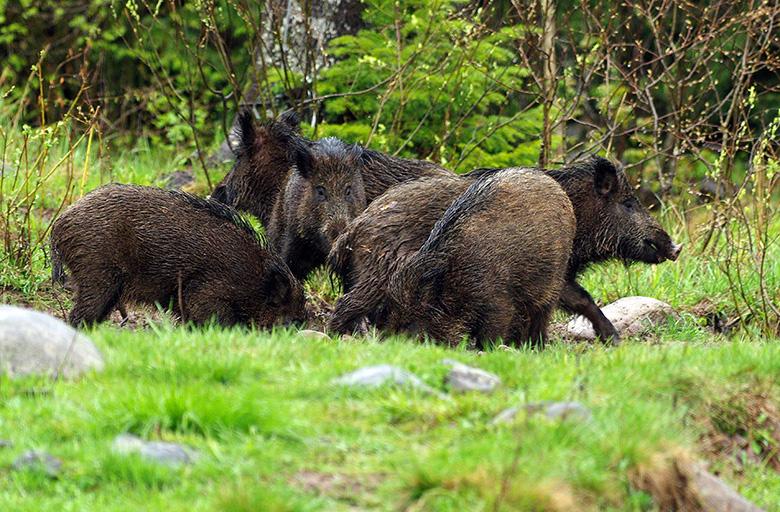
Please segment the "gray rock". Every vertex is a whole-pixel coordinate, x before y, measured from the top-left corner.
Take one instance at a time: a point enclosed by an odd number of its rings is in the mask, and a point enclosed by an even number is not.
[[[188,169],[186,170],[178,170],[171,173],[166,179],[166,188],[174,190],[181,190],[188,185],[194,182],[194,177],[192,169]]]
[[[588,421],[592,418],[592,413],[587,407],[580,403],[575,401],[556,402],[546,401],[528,403],[523,406],[507,408],[496,416],[491,423],[496,424],[508,423],[514,420],[520,411],[524,411],[528,414],[531,415],[541,412],[550,420],[563,420]]]
[[[484,393],[492,393],[501,383],[501,379],[497,376],[491,373],[478,368],[472,367],[451,359],[444,359],[442,363],[453,367],[445,378],[445,381],[453,391],[460,392],[465,392],[476,391]]]
[[[362,368],[344,375],[333,380],[334,384],[343,386],[356,387],[376,388],[385,385],[407,385],[427,393],[438,393],[419,378],[413,374],[407,371],[395,366],[384,364],[382,365],[370,366]]]
[[[10,441],[4,439],[0,439],[0,448],[11,448],[13,447],[13,443]]]
[[[328,340],[332,339],[327,334],[323,332],[310,329],[299,330],[298,335],[301,336],[316,339]]]
[[[11,466],[13,470],[17,471],[30,470],[41,471],[51,478],[56,478],[59,474],[62,467],[62,461],[46,452],[40,451],[27,451],[15,459]]]
[[[592,417],[592,412],[585,406],[578,402],[557,402],[547,403],[541,402],[537,404],[529,404],[529,407],[537,406],[537,410],[542,410],[547,418],[553,420],[565,420],[572,419],[580,421],[589,421]]]
[[[185,465],[193,463],[197,458],[197,453],[192,449],[176,443],[153,441],[146,441],[138,437],[131,434],[121,434],[114,439],[112,446],[114,452],[125,455],[133,453],[137,453],[144,459],[171,467]]]
[[[701,464],[691,462],[685,472],[690,476],[689,486],[693,488],[695,494],[698,498],[703,510],[715,512],[762,512],[760,508],[747,500],[735,491],[719,478],[708,472]]]
[[[89,339],[60,320],[41,312],[8,305],[0,305],[0,373],[5,373],[12,377],[35,374],[72,378],[91,370],[101,371],[105,363],[100,353]]]
[[[742,496],[722,480],[709,472],[702,463],[694,461],[683,455],[672,458],[668,462],[649,471],[641,472],[633,477],[634,485],[650,494],[658,510],[694,510],[708,512],[762,512],[762,509]]]
[[[674,309],[668,304],[653,298],[636,296],[622,298],[602,308],[602,312],[613,324],[620,334],[624,337],[641,334],[651,327],[662,324],[671,316],[676,315]],[[584,317],[578,315],[567,324],[567,334],[578,339],[595,339],[595,334],[591,322]]]

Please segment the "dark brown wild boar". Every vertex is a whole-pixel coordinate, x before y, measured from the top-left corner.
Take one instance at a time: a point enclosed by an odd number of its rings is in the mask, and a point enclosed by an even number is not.
[[[387,325],[390,330],[426,334],[439,341],[457,345],[466,335],[479,345],[498,339],[520,343],[530,341],[538,345],[545,344],[547,324],[563,287],[576,226],[574,214],[568,197],[555,180],[539,170],[510,168],[482,174],[446,211],[436,223],[422,247],[391,278]]]
[[[298,279],[304,279],[311,270],[324,263],[333,242],[345,229],[348,223],[366,208],[366,199],[361,169],[362,148],[356,145],[349,145],[335,138],[325,138],[312,144],[310,148],[296,158],[298,163],[290,174],[284,192],[277,197],[268,230],[269,238],[278,252]]]
[[[598,307],[586,290],[576,282],[577,275],[591,264],[617,258],[627,262],[636,261],[654,264],[677,259],[682,247],[672,241],[671,237],[640,203],[624,172],[608,160],[597,157],[585,162],[548,172],[566,192],[572,203],[577,221],[577,231],[567,273],[567,283],[561,294],[561,306],[566,310],[585,316],[593,325],[595,333],[605,342],[611,338],[615,344],[620,340],[619,333]]]
[[[269,224],[272,207],[282,193],[291,171],[297,163],[297,155],[301,146],[309,146],[318,144],[302,137],[299,133],[299,119],[293,112],[285,113],[276,120],[256,128],[251,110],[239,114],[238,148],[234,167],[215,189],[212,198],[256,215],[267,228]],[[392,186],[402,182],[426,176],[453,175],[449,171],[432,162],[395,157],[360,147],[360,162],[367,202],[371,202]]]
[[[346,294],[338,301],[329,328],[337,332],[348,333],[355,329],[364,316],[381,328],[386,297],[386,284],[397,268],[423,244],[438,217],[469,185],[470,181],[495,170],[483,169],[453,179],[458,185],[443,187],[427,180],[411,182],[395,188],[379,199],[348,227],[344,235],[337,241],[329,258],[331,266],[345,284]],[[576,281],[578,273],[591,263],[617,258],[655,263],[677,258],[680,248],[638,202],[623,171],[604,158],[595,158],[547,173],[560,184],[569,197],[577,219],[577,230],[560,305],[570,311],[586,316],[593,324],[596,332],[602,340],[619,340],[617,332],[589,295]]]
[[[303,320],[305,303],[302,287],[281,259],[265,246],[251,227],[231,208],[215,201],[201,199],[184,193],[131,185],[107,185],[93,191],[66,210],[53,224],[51,242],[54,280],[62,282],[64,278],[63,265],[70,270],[69,284],[75,287],[74,305],[69,315],[69,323],[79,325],[103,321],[114,309],[128,303],[158,304],[170,308],[184,321],[202,324],[213,318],[224,326],[242,323],[266,328],[276,323]]]

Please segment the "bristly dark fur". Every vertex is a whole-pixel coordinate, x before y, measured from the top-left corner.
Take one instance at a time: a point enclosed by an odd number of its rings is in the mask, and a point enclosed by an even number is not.
[[[464,177],[473,178],[477,179],[487,175],[489,175],[499,171],[504,170],[504,168],[497,168],[486,167],[482,168],[477,168],[463,174]]]
[[[300,133],[300,125],[301,121],[297,113],[293,110],[289,110],[284,112],[279,116],[277,121],[283,123],[289,127],[292,131],[296,133]]]
[[[454,201],[441,218],[434,226],[428,238],[421,248],[419,253],[438,252],[446,242],[446,234],[455,232],[454,228],[463,219],[482,209],[490,200],[494,187],[494,178],[500,170],[496,169],[491,172],[485,172],[459,197]]]
[[[66,276],[60,252],[52,243],[50,249],[51,254],[52,272],[51,276],[52,284],[57,284],[64,285],[66,280]]]
[[[248,220],[241,215],[237,210],[223,203],[217,201],[201,198],[185,192],[170,190],[166,192],[175,197],[180,198],[190,205],[200,210],[206,211],[210,214],[233,224],[245,232],[260,244],[263,248],[267,248],[267,242],[264,235],[262,235],[255,230]]]
[[[335,137],[326,137],[315,142],[312,147],[315,150],[325,156],[344,159],[349,157],[360,158],[363,154],[365,150],[360,146],[356,144],[349,144]]]

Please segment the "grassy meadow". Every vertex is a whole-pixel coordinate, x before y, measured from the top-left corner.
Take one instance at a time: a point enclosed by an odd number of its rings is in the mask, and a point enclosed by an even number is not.
[[[717,340],[676,324],[658,330],[654,342],[632,341],[617,349],[557,342],[542,352],[495,349],[481,354],[414,343],[405,339],[328,341],[310,339],[282,330],[269,333],[214,328],[194,331],[163,324],[135,332],[106,325],[89,333],[106,357],[106,371],[71,382],[0,380],[0,437],[14,444],[0,451],[0,466],[7,467],[19,452],[33,448],[46,450],[64,461],[58,480],[36,471],[5,472],[0,488],[4,510],[222,510],[226,511],[371,510],[655,510],[650,496],[634,488],[632,475],[676,455],[706,460],[744,495],[769,510],[780,510],[780,476],[777,472],[776,377],[780,371],[780,349],[775,341]],[[350,390],[334,386],[330,380],[357,367],[390,362],[413,372],[446,395],[427,395],[411,389]],[[122,432],[187,444],[199,452],[196,464],[178,469],[161,467],[138,458],[114,455],[109,448],[114,437]],[[513,424],[490,424],[502,409],[542,400],[578,400],[594,413],[590,422],[556,421],[521,414]],[[443,358],[452,358],[497,373],[504,383],[494,395],[445,393]],[[760,456],[722,449],[725,440],[744,435]]]

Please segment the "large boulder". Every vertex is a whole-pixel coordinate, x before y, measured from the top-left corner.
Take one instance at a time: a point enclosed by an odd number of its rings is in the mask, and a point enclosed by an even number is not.
[[[103,358],[98,350],[86,336],[78,332],[57,318],[41,312],[9,305],[0,305],[0,372],[12,377],[28,375],[46,375],[54,377],[74,378],[90,370],[103,370],[104,363]]]
[[[623,297],[601,309],[604,314],[616,328],[622,337],[627,337],[641,334],[651,327],[663,324],[671,316],[677,315],[669,304],[653,298],[639,296]],[[582,316],[577,316],[568,323],[566,330],[568,335],[577,339],[595,339],[595,334],[591,322]]]

